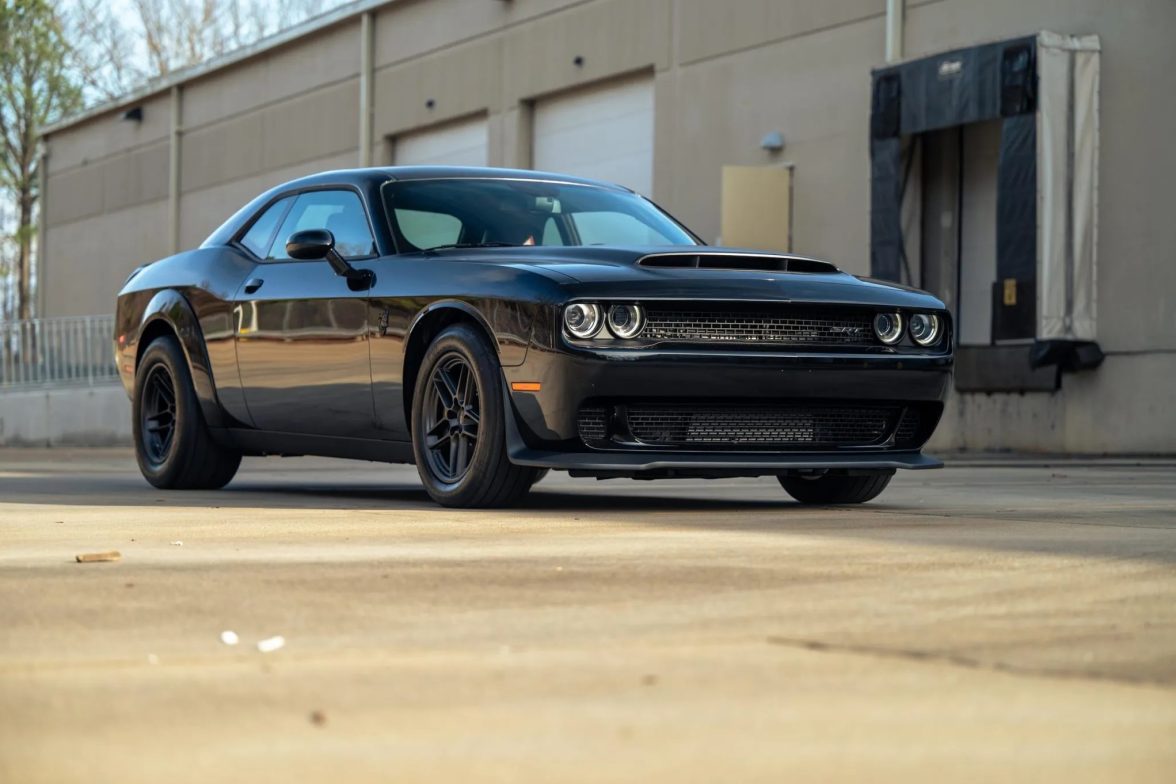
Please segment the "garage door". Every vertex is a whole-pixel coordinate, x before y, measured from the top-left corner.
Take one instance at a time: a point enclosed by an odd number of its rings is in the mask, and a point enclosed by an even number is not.
[[[652,190],[653,154],[653,77],[641,77],[621,82],[615,82],[536,102],[533,123],[533,166],[537,169],[600,179],[619,183],[649,196]]]
[[[394,143],[394,160],[396,165],[439,165],[486,166],[488,160],[487,149],[488,145],[487,124],[484,118],[453,123],[422,131],[405,134],[396,137]]]

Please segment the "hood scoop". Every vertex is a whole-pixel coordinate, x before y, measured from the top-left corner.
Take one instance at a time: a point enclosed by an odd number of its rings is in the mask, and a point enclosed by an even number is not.
[[[809,258],[766,254],[734,253],[672,253],[668,254],[653,254],[642,257],[637,262],[638,266],[654,268],[735,270],[830,274],[840,272],[836,266],[830,263]]]

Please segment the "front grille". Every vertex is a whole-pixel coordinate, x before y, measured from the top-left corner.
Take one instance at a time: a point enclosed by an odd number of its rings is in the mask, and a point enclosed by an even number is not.
[[[875,345],[871,314],[849,310],[820,310],[754,311],[671,309],[649,307],[643,337],[650,340],[701,344],[721,343],[796,346],[832,346],[855,347]]]
[[[606,409],[602,407],[586,406],[580,410],[578,421],[578,432],[582,440],[586,443],[602,441],[606,439]]]
[[[581,439],[590,446],[604,447],[629,445],[711,449],[753,450],[758,449],[820,449],[885,445],[896,428],[902,408],[890,405],[817,405],[794,403],[742,404],[636,403],[611,407],[589,406],[581,409],[579,425]]]
[[[920,417],[919,410],[913,407],[908,407],[904,411],[895,432],[895,442],[897,446],[913,446],[919,433]]]

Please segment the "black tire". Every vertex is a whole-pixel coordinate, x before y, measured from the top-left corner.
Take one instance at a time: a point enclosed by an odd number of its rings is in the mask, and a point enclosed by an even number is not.
[[[799,476],[778,476],[778,480],[787,493],[800,503],[822,505],[847,504],[859,504],[872,500],[882,493],[891,480],[895,470],[891,470],[859,475],[826,475],[814,478],[807,478]]]
[[[185,355],[175,337],[165,336],[156,339],[147,347],[137,367],[133,400],[133,429],[137,460],[142,473],[149,483],[160,489],[215,489],[223,487],[233,478],[240,464],[242,453],[219,446],[211,438],[195,393]]]
[[[418,472],[429,496],[442,506],[467,508],[508,506],[516,503],[526,495],[539,473],[536,469],[513,465],[507,456],[501,371],[496,355],[480,331],[468,324],[456,324],[446,329],[435,338],[423,357],[414,389],[412,413],[412,440]]]

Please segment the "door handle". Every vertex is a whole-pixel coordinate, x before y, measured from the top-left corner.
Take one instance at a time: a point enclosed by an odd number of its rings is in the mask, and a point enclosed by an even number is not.
[[[247,281],[244,287],[244,294],[254,294],[263,284],[265,280],[258,278]]]

